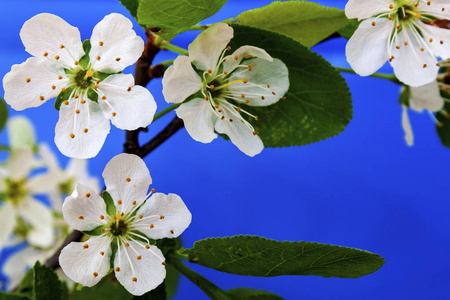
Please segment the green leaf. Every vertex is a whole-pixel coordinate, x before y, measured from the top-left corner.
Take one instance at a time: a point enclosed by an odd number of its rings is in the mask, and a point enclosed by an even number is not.
[[[257,116],[259,120],[248,119],[250,123],[254,126],[266,147],[279,147],[304,145],[319,141],[336,135],[343,131],[352,118],[352,106],[351,97],[347,84],[338,71],[320,56],[291,38],[272,32],[245,26],[234,25],[234,37],[231,41],[230,45],[234,50],[243,45],[253,45],[264,49],[273,57],[280,59],[288,66],[289,74],[290,88],[283,99],[268,107],[253,107],[242,105],[242,108]]]
[[[247,11],[242,13],[235,18],[224,21],[230,24],[235,23],[235,24],[251,26],[257,28],[272,31],[290,36],[304,45],[310,47],[316,44],[347,25],[349,21],[346,17],[344,11],[331,7],[322,6],[316,3],[304,1],[275,1],[264,7]]]
[[[79,65],[84,69],[88,69],[88,64],[89,66],[90,60],[89,54],[91,47],[90,41],[91,40],[87,39],[82,44],[85,55],[83,55],[79,61]]]
[[[35,131],[33,125],[30,120],[22,116],[15,116],[9,120],[8,127],[8,134],[10,146],[12,148],[28,148],[33,149],[36,145],[36,140]]]
[[[90,236],[100,236],[102,234],[102,230],[104,226],[102,225],[101,225],[96,228],[92,230],[88,231],[82,231],[82,233]]]
[[[106,276],[98,283],[92,287],[84,287],[79,290],[74,291],[72,295],[71,300],[98,300],[102,299],[115,300],[132,300],[133,296],[127,290],[112,276]]]
[[[408,107],[410,106],[411,90],[410,86],[402,86],[402,90],[399,98],[399,102],[401,105],[405,105]]]
[[[180,276],[180,274],[177,269],[170,264],[166,264],[166,277],[164,281],[167,299],[174,297],[177,290],[178,285]]]
[[[135,295],[134,300],[166,300],[166,293],[164,284],[160,284],[159,286],[147,293],[141,296],[136,296]]]
[[[102,196],[103,200],[105,201],[107,212],[110,217],[114,217],[116,214],[116,208],[113,200],[111,196],[107,191],[103,191]]]
[[[238,288],[229,290],[226,291],[233,299],[238,300],[283,300],[283,298],[276,295],[272,293],[265,291],[249,289],[250,288]]]
[[[69,86],[65,91],[61,91],[58,95],[55,101],[54,105],[55,109],[59,111],[60,109],[60,107],[65,100],[68,100],[71,94],[74,89],[74,86]]]
[[[357,19],[351,19],[348,24],[344,27],[337,31],[339,35],[347,39],[350,39],[358,27],[360,23]]]
[[[6,104],[4,100],[0,97],[0,131],[3,129],[6,124],[8,117],[8,109]]]
[[[63,290],[60,282],[57,276],[52,269],[43,265],[42,266],[38,260],[33,268],[34,272],[34,300],[46,300],[50,299],[55,300],[61,299],[62,300],[66,300],[62,298],[63,294]]]
[[[137,19],[139,24],[146,26],[166,40],[170,40],[178,34],[185,31],[189,30],[191,26],[195,25],[199,22],[215,14],[228,0],[169,0],[141,0],[137,12]]]
[[[0,291],[0,300],[27,300],[32,299],[26,295],[27,294],[15,293],[5,293]]]
[[[222,238],[210,238],[195,242],[193,248],[184,250],[189,256],[189,261],[224,272],[241,275],[270,277],[284,275],[314,275],[326,277],[357,278],[374,272],[383,266],[385,260],[376,254],[356,249],[332,245],[309,242],[284,242],[267,239],[256,236],[235,236]]]
[[[137,16],[137,11],[139,4],[139,0],[119,0],[122,5],[124,5],[134,18],[138,17]]]

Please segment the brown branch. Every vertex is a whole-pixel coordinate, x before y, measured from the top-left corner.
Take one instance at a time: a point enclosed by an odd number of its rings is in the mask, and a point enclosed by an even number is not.
[[[70,243],[73,242],[79,242],[84,234],[79,231],[75,230],[66,238],[66,239],[61,247],[45,262],[45,265],[51,268],[55,269],[59,267],[59,256],[62,249]]]

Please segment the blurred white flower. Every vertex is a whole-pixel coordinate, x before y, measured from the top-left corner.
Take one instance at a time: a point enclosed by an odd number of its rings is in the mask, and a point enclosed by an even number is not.
[[[163,93],[166,101],[170,103],[180,103],[198,92],[202,92],[181,105],[176,111],[177,116],[183,119],[186,129],[193,139],[207,144],[217,137],[216,132],[227,135],[240,150],[249,156],[253,156],[261,152],[264,146],[253,126],[240,114],[245,114],[254,119],[259,119],[240,107],[240,105],[257,106],[268,106],[278,101],[287,91],[289,87],[288,69],[281,60],[272,58],[265,50],[251,46],[243,46],[236,50],[233,54],[225,56],[226,52],[230,50],[227,46],[233,36],[233,28],[223,23],[218,23],[211,26],[200,34],[189,46],[189,56],[179,56],[164,74],[163,83]]]
[[[440,65],[436,57],[446,59],[450,57],[450,30],[432,25],[436,19],[450,19],[450,2],[442,0],[427,1],[423,0],[377,0],[373,1],[361,0],[349,0],[344,11],[348,18],[355,18],[363,20],[347,44],[346,50],[347,60],[358,75],[366,76],[375,73],[388,59],[391,64],[398,79],[408,85],[413,86],[419,86],[427,84],[436,79]]]
[[[166,195],[159,193],[154,194],[149,198],[147,192],[152,180],[145,164],[138,156],[127,154],[120,154],[112,159],[105,168],[103,175],[107,191],[111,197],[111,203],[103,199],[91,189],[81,184],[77,185],[73,193],[64,201],[63,212],[65,221],[73,228],[85,232],[89,231],[94,235],[84,242],[72,242],[63,249],[59,258],[60,265],[66,275],[71,279],[86,286],[92,286],[99,282],[109,272],[112,261],[116,278],[129,292],[135,295],[141,295],[155,288],[162,283],[165,277],[165,260],[161,251],[155,246],[150,245],[149,239],[174,238],[179,236],[189,225],[191,221],[191,214],[179,196],[172,194]],[[116,249],[113,259],[113,248]]]
[[[44,13],[33,17],[23,25],[20,35],[27,52],[34,55],[21,65],[14,65],[9,73],[4,78],[5,101],[17,110],[39,106],[48,100],[60,95],[60,117],[55,130],[55,143],[64,155],[76,158],[87,158],[95,156],[100,150],[110,129],[109,119],[118,128],[131,130],[150,125],[156,110],[156,103],[148,90],[140,86],[135,86],[133,76],[120,73],[124,68],[136,62],[144,48],[143,40],[133,31],[131,21],[119,14],[110,14],[95,26],[90,41],[91,48],[88,55],[83,49],[79,31],[57,16]]]

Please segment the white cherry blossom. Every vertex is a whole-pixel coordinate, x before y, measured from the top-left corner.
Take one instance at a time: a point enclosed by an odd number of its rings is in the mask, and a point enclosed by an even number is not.
[[[231,48],[227,46],[233,36],[233,28],[223,23],[218,23],[211,26],[199,35],[189,46],[189,56],[180,56],[176,58],[172,66],[168,68],[164,75],[163,82],[163,93],[166,101],[170,103],[182,103],[176,111],[178,117],[183,119],[186,129],[194,140],[204,143],[209,143],[217,137],[217,133],[226,134],[239,149],[249,156],[253,156],[261,152],[264,146],[258,134],[250,123],[241,115],[245,114],[256,121],[258,117],[243,109],[241,105],[260,107],[276,103],[287,91],[289,87],[288,69],[281,60],[272,58],[265,50],[251,46],[242,46],[229,55]]]
[[[67,156],[77,158],[89,158],[95,156],[100,150],[110,130],[110,121],[119,129],[132,130],[150,125],[156,110],[156,103],[148,90],[140,86],[135,86],[133,76],[120,73],[124,68],[134,63],[140,56],[144,48],[144,41],[133,31],[131,21],[117,13],[110,14],[95,26],[90,41],[90,51],[85,53],[78,29],[70,25],[59,17],[48,13],[43,13],[33,17],[23,25],[20,35],[27,52],[34,56],[19,65],[13,65],[11,70],[4,78],[5,101],[15,110],[21,110],[42,105],[46,101],[59,95],[56,107],[59,107],[59,119],[55,131],[55,142],[60,151]]]
[[[151,245],[150,240],[177,237],[188,227],[191,221],[191,214],[179,196],[172,194],[153,193],[147,194],[149,186],[152,181],[148,170],[144,162],[137,156],[129,154],[120,154],[112,159],[105,168],[103,175],[105,180],[106,190],[110,195],[113,202],[107,205],[105,201],[91,189],[81,184],[77,185],[72,195],[66,198],[63,207],[64,220],[73,228],[84,232],[94,230],[99,231],[99,235],[91,236],[86,242],[72,242],[62,250],[59,261],[64,273],[71,279],[86,286],[93,286],[109,273],[111,260],[116,278],[129,292],[135,295],[141,295],[155,288],[163,282],[166,274],[164,257],[161,251],[155,246]],[[113,255],[113,246],[115,250]]]
[[[353,69],[361,76],[367,76],[373,74],[388,60],[392,66],[395,74],[399,80],[410,86],[422,86],[436,79],[440,64],[437,58],[446,59],[450,57],[450,30],[438,27],[434,24],[436,19],[450,19],[450,2],[441,0],[378,0],[374,1],[360,0],[349,0],[344,11],[348,18],[355,18],[363,20],[347,44],[346,51],[347,59]]]

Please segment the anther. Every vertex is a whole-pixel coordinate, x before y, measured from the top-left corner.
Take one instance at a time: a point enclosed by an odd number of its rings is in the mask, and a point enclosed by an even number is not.
[[[125,244],[125,247],[129,247],[130,245],[127,241]]]
[[[376,26],[376,22],[374,20],[372,23],[372,26]]]
[[[100,219],[103,220],[104,218],[103,214],[102,216],[101,214]]]
[[[102,234],[107,230],[105,228],[102,228],[101,232]]]
[[[120,272],[120,267],[116,267],[115,270],[116,272]]]
[[[72,133],[71,132],[70,136],[72,139],[76,136]]]
[[[253,131],[253,135],[255,135],[255,136],[259,134],[257,131]]]
[[[148,249],[151,247],[147,244],[146,246],[145,244],[145,248]]]
[[[79,95],[74,95],[74,98],[77,99],[79,98]]]
[[[137,256],[137,260],[141,260],[142,257],[139,255]]]
[[[93,76],[93,71],[91,70],[86,71],[86,75],[85,73],[86,77],[88,77],[88,78]]]
[[[102,255],[103,257],[104,253],[103,250],[102,252],[101,250],[100,255]]]
[[[108,98],[105,96],[100,97],[103,99],[101,100],[106,100]]]
[[[99,62],[101,58],[102,57],[98,56],[96,58]]]
[[[215,107],[216,109],[220,107],[219,106],[218,104],[215,104]]]
[[[170,230],[170,233],[173,234],[174,234],[174,230]]]
[[[214,89],[215,86],[214,85],[210,85],[209,87],[210,89]]]
[[[388,18],[390,20],[394,19],[392,17],[392,16],[389,15]]]
[[[258,116],[256,116],[254,117],[255,121],[259,121],[257,120],[259,119]]]
[[[122,203],[121,199],[120,201],[119,199],[117,202],[118,205],[121,205]]]
[[[63,76],[59,75],[58,78],[59,80],[63,79]]]
[[[29,78],[27,78],[25,79],[26,83],[28,83],[32,80]]]
[[[389,6],[390,9],[393,9],[394,7],[393,3],[392,5],[391,3]]]
[[[444,125],[442,122],[438,122],[437,125],[438,128],[442,128]]]
[[[129,178],[128,176],[126,179],[126,182],[130,182],[131,180],[130,176]]]
[[[440,67],[442,65],[439,63],[437,63],[436,66]]]
[[[248,67],[248,71],[252,71],[252,67],[249,63]]]
[[[53,84],[51,88],[54,90],[56,89],[56,86],[54,85]]]
[[[43,55],[45,57],[47,57],[48,56],[48,52],[44,52]]]
[[[76,111],[75,109],[75,113],[78,114],[81,112],[77,109]]]
[[[223,74],[226,75],[229,73],[226,71],[224,71]]]
[[[93,85],[94,90],[95,89],[98,89],[98,85]]]
[[[151,190],[151,193],[155,193],[155,189],[153,187]]]
[[[132,88],[130,86],[129,88],[128,86],[127,91],[130,92]]]
[[[160,219],[164,219],[165,218],[164,215],[160,215]]]
[[[120,59],[122,58],[118,57],[117,56],[116,61],[120,61]]]
[[[227,50],[230,51],[231,49],[231,47],[229,46],[227,46]]]
[[[101,80],[99,78],[98,80],[97,78],[96,83],[99,84]]]
[[[99,41],[99,46],[103,46],[103,42],[101,41]]]
[[[404,45],[407,46],[408,44],[407,40],[406,42],[405,40]]]
[[[399,30],[400,29],[400,25],[396,25],[396,29]]]
[[[87,243],[83,245],[83,249],[88,249],[89,247]]]
[[[132,280],[133,282],[137,282],[137,277],[133,277]]]
[[[68,105],[69,103],[70,102],[66,100],[62,103],[64,103],[64,105]]]
[[[276,95],[276,92],[272,91],[272,94],[275,95]]]
[[[79,102],[81,102],[81,104],[85,104],[86,102],[87,101],[83,99]]]
[[[97,271],[96,273],[95,271],[93,274],[94,277],[97,277],[98,275]]]
[[[90,193],[86,193],[85,197],[86,196],[88,199],[90,197]]]
[[[444,41],[442,40],[441,39],[440,44],[444,44]]]
[[[54,58],[57,60],[59,60],[59,56],[57,54]]]
[[[136,205],[136,201],[134,201],[133,200],[132,205]]]
[[[254,55],[247,55],[246,54],[245,59],[249,59],[254,57]]]
[[[420,48],[420,52],[421,50],[423,53],[424,49],[425,48]]]
[[[114,112],[112,112],[112,116],[115,117],[116,115],[116,113]]]
[[[238,55],[235,55],[234,58],[236,60],[238,60]]]
[[[423,68],[426,68],[427,66],[427,64],[425,64],[424,63]]]
[[[88,128],[85,128],[84,131],[84,133],[87,133],[88,132]]]
[[[260,97],[262,98],[260,99],[265,100],[265,97],[263,96]]]
[[[433,38],[430,38],[429,41],[430,43],[433,42]]]
[[[167,264],[164,262],[162,262],[162,265],[165,266]]]
[[[250,103],[250,100],[246,99],[248,100],[245,100],[246,105],[247,104]]]
[[[442,12],[446,11],[445,10],[445,6],[443,9],[442,7]]]
[[[230,117],[229,122],[233,122],[233,118],[232,120]]]
[[[283,96],[282,99],[285,100],[286,98],[287,97]]]
[[[267,84],[267,88],[270,88],[270,84]]]
[[[85,218],[83,217],[85,216],[81,215],[77,217],[79,218],[77,219],[83,220]]]
[[[222,111],[223,110],[219,109],[218,112],[221,113]]]
[[[143,218],[143,215],[139,215],[138,218],[141,219]]]
[[[408,16],[405,14],[404,16],[403,14],[403,19],[407,19]]]
[[[422,14],[421,16],[421,13],[417,13],[416,16],[417,18],[421,18]]]
[[[221,120],[224,120],[225,118],[225,116],[223,116],[222,115]]]
[[[42,102],[45,98],[43,96],[40,96],[39,98]]]
[[[243,94],[241,94],[241,98],[245,98],[245,95]]]
[[[62,92],[66,92],[66,88],[63,87],[61,90]]]
[[[236,110],[239,111],[241,110],[241,107],[236,107]]]
[[[431,5],[431,1],[428,1],[427,4],[428,6]]]
[[[399,47],[397,44],[396,49],[400,49],[400,45]]]
[[[208,101],[209,100],[207,96],[205,96],[204,99],[206,101]]]
[[[152,224],[150,224],[149,228],[152,229],[154,228],[154,225]]]
[[[62,44],[60,44],[60,49],[62,49],[66,47]]]
[[[210,68],[209,70],[208,68],[207,73],[212,74],[212,70]]]

